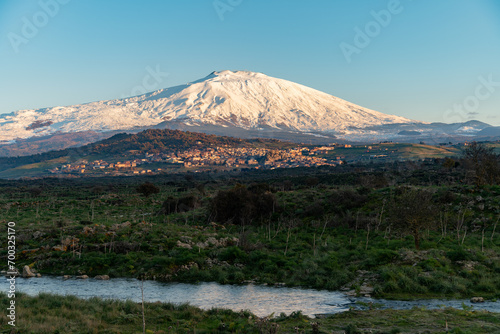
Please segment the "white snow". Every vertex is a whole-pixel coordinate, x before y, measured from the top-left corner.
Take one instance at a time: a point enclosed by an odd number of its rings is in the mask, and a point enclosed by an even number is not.
[[[260,73],[241,71],[214,72],[205,78],[188,84],[160,90],[135,97],[63,107],[46,108],[34,110],[22,110],[9,114],[0,115],[0,141],[18,138],[28,138],[39,133],[45,135],[59,131],[63,132],[121,130],[125,130],[137,127],[153,126],[166,120],[183,122],[187,124],[210,124],[224,126],[230,125],[247,129],[256,129],[267,127],[296,130],[306,132],[311,131],[346,132],[351,127],[363,128],[369,126],[393,123],[420,123],[402,117],[389,115],[361,107],[341,99],[308,87],[285,80],[270,77]],[[35,121],[53,121],[50,126],[32,130],[25,130]]]

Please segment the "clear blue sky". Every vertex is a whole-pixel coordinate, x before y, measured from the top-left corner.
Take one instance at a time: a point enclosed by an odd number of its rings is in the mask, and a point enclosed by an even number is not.
[[[500,2],[493,0],[300,0],[136,0],[40,0],[0,0],[0,113],[24,109],[66,105],[123,97],[138,91],[149,70],[157,68],[170,75],[146,83],[155,89],[173,86],[202,78],[215,70],[251,70],[300,83],[378,111],[426,121],[465,121],[472,118],[500,126]],[[383,23],[376,23],[372,11],[391,14]],[[369,42],[356,35],[356,28],[370,31]],[[346,44],[357,50],[345,58]],[[488,80],[495,83],[485,85]]]

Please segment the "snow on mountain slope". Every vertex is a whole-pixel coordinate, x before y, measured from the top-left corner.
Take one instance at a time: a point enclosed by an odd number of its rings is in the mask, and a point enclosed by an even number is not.
[[[401,117],[388,115],[361,107],[341,99],[305,86],[259,73],[240,71],[214,72],[205,78],[188,84],[169,88],[134,97],[69,106],[17,111],[9,114],[0,115],[0,141],[6,142],[18,138],[27,138],[61,132],[127,130],[139,127],[150,127],[166,121],[182,122],[191,126],[205,124],[236,127],[247,129],[271,128],[304,132],[315,131],[342,133],[357,132],[356,128],[361,128],[386,124],[409,123],[420,123]]]

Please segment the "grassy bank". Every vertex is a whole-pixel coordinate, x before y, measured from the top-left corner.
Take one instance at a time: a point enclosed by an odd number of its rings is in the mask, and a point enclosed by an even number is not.
[[[483,311],[446,309],[434,310],[417,309],[396,311],[390,310],[350,311],[320,319],[312,319],[295,312],[288,316],[282,315],[269,318],[259,318],[248,312],[236,312],[220,309],[206,311],[187,305],[174,305],[167,303],[145,303],[146,333],[325,333],[475,333],[498,333],[500,329],[500,315]],[[123,333],[142,333],[143,326],[142,309],[140,304],[129,301],[102,300],[98,298],[84,300],[69,296],[65,297],[47,294],[41,294],[35,298],[20,293],[16,299],[16,328],[10,327],[4,314],[0,319],[1,333]],[[8,301],[6,294],[0,294],[1,305],[6,305]]]

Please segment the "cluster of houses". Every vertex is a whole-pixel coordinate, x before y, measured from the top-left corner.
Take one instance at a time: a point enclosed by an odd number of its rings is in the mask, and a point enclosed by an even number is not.
[[[48,171],[54,174],[104,174],[119,175],[152,174],[164,172],[172,168],[184,167],[185,169],[195,171],[209,167],[229,168],[266,169],[322,166],[324,165],[333,166],[341,163],[340,157],[329,159],[319,156],[327,154],[334,150],[335,146],[323,146],[314,148],[300,147],[282,150],[263,148],[229,147],[219,147],[172,151],[159,153],[147,153],[140,158],[123,161],[111,162],[100,159],[90,162],[86,160],[81,160],[73,164],[64,164]]]

